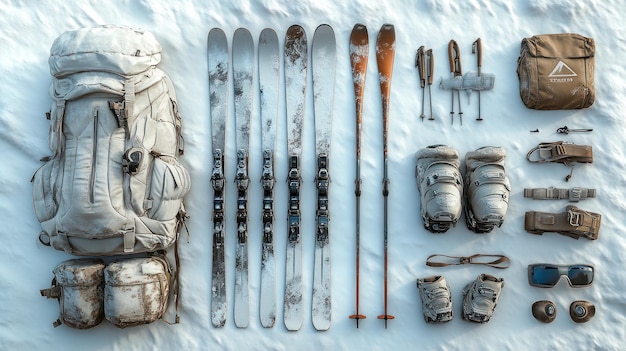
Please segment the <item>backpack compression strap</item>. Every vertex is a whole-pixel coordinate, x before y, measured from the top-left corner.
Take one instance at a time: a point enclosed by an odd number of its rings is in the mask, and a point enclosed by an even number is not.
[[[481,254],[476,254],[467,257],[459,256],[451,256],[440,254],[432,254],[426,260],[426,265],[433,267],[444,267],[453,265],[474,264],[484,265],[500,269],[507,269],[510,265],[510,260],[507,256],[503,255]],[[430,260],[434,258],[442,258],[444,259],[436,263]],[[491,259],[490,261],[485,259]],[[446,260],[451,259],[453,260]]]
[[[532,149],[527,153],[526,157],[528,161],[535,163],[555,162],[569,165],[574,162],[585,163],[593,163],[593,158],[592,147],[587,145],[578,145],[561,141],[555,142],[547,142],[541,143],[536,147]],[[531,160],[531,156],[535,151],[539,151],[539,159]]]
[[[595,198],[596,194],[596,190],[591,188],[587,188],[575,187],[567,189],[568,188],[561,188],[550,187],[546,188],[524,188],[524,197],[529,198],[542,200],[549,199],[567,199],[571,202],[577,202],[589,198]]]
[[[525,230],[532,234],[543,234],[543,232],[556,232],[577,239],[581,237],[591,240],[597,239],[601,221],[601,215],[596,213],[589,212],[571,205],[566,207],[566,211],[559,213],[552,213],[533,211],[526,212],[525,217]]]

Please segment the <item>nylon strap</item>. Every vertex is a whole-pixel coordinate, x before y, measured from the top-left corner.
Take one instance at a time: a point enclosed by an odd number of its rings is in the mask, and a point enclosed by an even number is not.
[[[595,198],[596,194],[596,190],[591,188],[585,188],[577,187],[566,189],[568,188],[561,188],[550,187],[546,188],[524,188],[524,197],[528,198],[544,200],[547,199],[567,199],[571,202],[577,202],[589,198]]]
[[[536,163],[552,162],[563,163],[568,165],[574,162],[585,163],[593,163],[593,158],[592,147],[585,145],[578,145],[561,141],[549,142],[541,143],[529,151],[526,156],[528,161]],[[531,159],[532,154],[538,151],[539,159]]]
[[[426,260],[426,265],[433,267],[443,267],[455,265],[472,264],[484,265],[499,269],[507,269],[510,265],[510,259],[504,255],[480,254],[475,254],[471,256],[463,257],[465,256],[452,256],[440,254],[432,254]],[[440,261],[434,262],[430,260],[437,257]]]

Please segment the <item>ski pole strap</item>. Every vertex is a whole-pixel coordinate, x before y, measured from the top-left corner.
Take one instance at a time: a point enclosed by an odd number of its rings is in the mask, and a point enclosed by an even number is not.
[[[592,147],[587,145],[578,145],[561,141],[555,142],[545,142],[539,144],[528,152],[526,156],[527,160],[534,163],[556,162],[568,165],[575,162],[584,163],[593,163],[593,156]],[[539,159],[531,159],[531,156],[538,150]]]
[[[433,267],[443,267],[455,265],[474,264],[484,265],[499,269],[507,269],[510,265],[510,259],[504,255],[480,254],[475,254],[467,257],[461,256],[451,256],[440,254],[432,254],[426,260],[426,265]]]
[[[571,202],[577,202],[589,198],[596,198],[596,189],[588,188],[575,187],[567,189],[568,188],[561,188],[549,187],[547,188],[524,188],[524,197],[528,198],[544,200],[545,199],[567,199]]]

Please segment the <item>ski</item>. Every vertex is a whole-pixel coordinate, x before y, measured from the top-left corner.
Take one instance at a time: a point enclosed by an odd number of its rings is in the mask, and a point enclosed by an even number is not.
[[[212,219],[213,225],[211,306],[211,320],[214,327],[224,327],[226,320],[228,307],[227,302],[225,275],[225,261],[224,194],[225,186],[224,168],[225,127],[228,110],[228,46],[225,34],[221,29],[215,28],[209,32],[207,57],[208,67],[209,89],[212,142],[213,167],[211,177],[211,184],[214,190]]]
[[[384,24],[379,32],[376,45],[376,54],[382,103],[383,131],[383,160],[384,164],[383,173],[383,226],[384,252],[384,314],[378,316],[378,319],[383,319],[385,322],[385,328],[387,328],[387,321],[395,318],[388,313],[387,299],[388,291],[388,197],[389,191],[388,164],[388,123],[390,92],[395,50],[395,33],[394,26],[390,24]]]
[[[353,28],[350,38],[350,44],[349,48],[356,107],[356,169],[355,186],[356,208],[356,241],[355,245],[356,251],[356,301],[356,313],[350,316],[351,319],[355,319],[357,328],[360,319],[366,319],[365,315],[360,314],[359,308],[360,267],[360,199],[361,191],[360,164],[361,142],[362,118],[362,105],[369,51],[369,41],[367,29],[363,24],[356,24]]]
[[[248,212],[247,205],[249,180],[248,169],[249,140],[250,122],[253,98],[252,88],[254,69],[254,42],[248,29],[240,28],[234,32],[232,47],[232,54],[236,140],[237,160],[235,181],[237,192],[236,220],[237,226],[237,241],[235,255],[235,285],[234,318],[236,326],[240,328],[246,328],[249,323],[248,259]]]
[[[263,206],[262,219],[263,227],[260,296],[260,319],[263,327],[270,328],[275,325],[276,311],[275,273],[274,244],[274,219],[273,190],[275,182],[274,171],[274,155],[276,132],[276,119],[278,112],[278,104],[280,72],[279,47],[277,33],[272,29],[266,28],[261,33],[259,38],[258,57],[259,84],[260,92],[261,130],[263,154],[262,175],[261,181],[263,190]]]
[[[300,208],[300,196],[301,174],[300,166],[302,151],[302,135],[307,75],[308,58],[307,41],[304,29],[297,25],[293,25],[287,29],[284,47],[284,72],[285,78],[288,154],[288,184],[289,188],[288,217],[288,233],[286,255],[284,304],[284,323],[287,329],[291,331],[299,330],[302,324],[303,303],[302,290],[302,242],[300,230],[301,213]]]
[[[317,188],[316,235],[315,242],[312,305],[312,321],[315,329],[321,331],[329,330],[331,323],[331,274],[330,270],[331,262],[330,253],[328,192],[330,183],[329,169],[330,155],[331,132],[333,109],[336,56],[336,43],[334,31],[329,25],[320,25],[316,30],[313,37],[311,53],[313,86],[317,167],[316,183]]]

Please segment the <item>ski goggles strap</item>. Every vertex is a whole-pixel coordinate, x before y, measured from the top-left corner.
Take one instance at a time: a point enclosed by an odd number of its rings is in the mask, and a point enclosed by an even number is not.
[[[504,255],[482,254],[476,254],[469,256],[452,256],[440,254],[432,254],[426,260],[426,265],[433,267],[443,267],[455,265],[472,264],[484,265],[499,269],[507,269],[510,265],[510,259]]]

